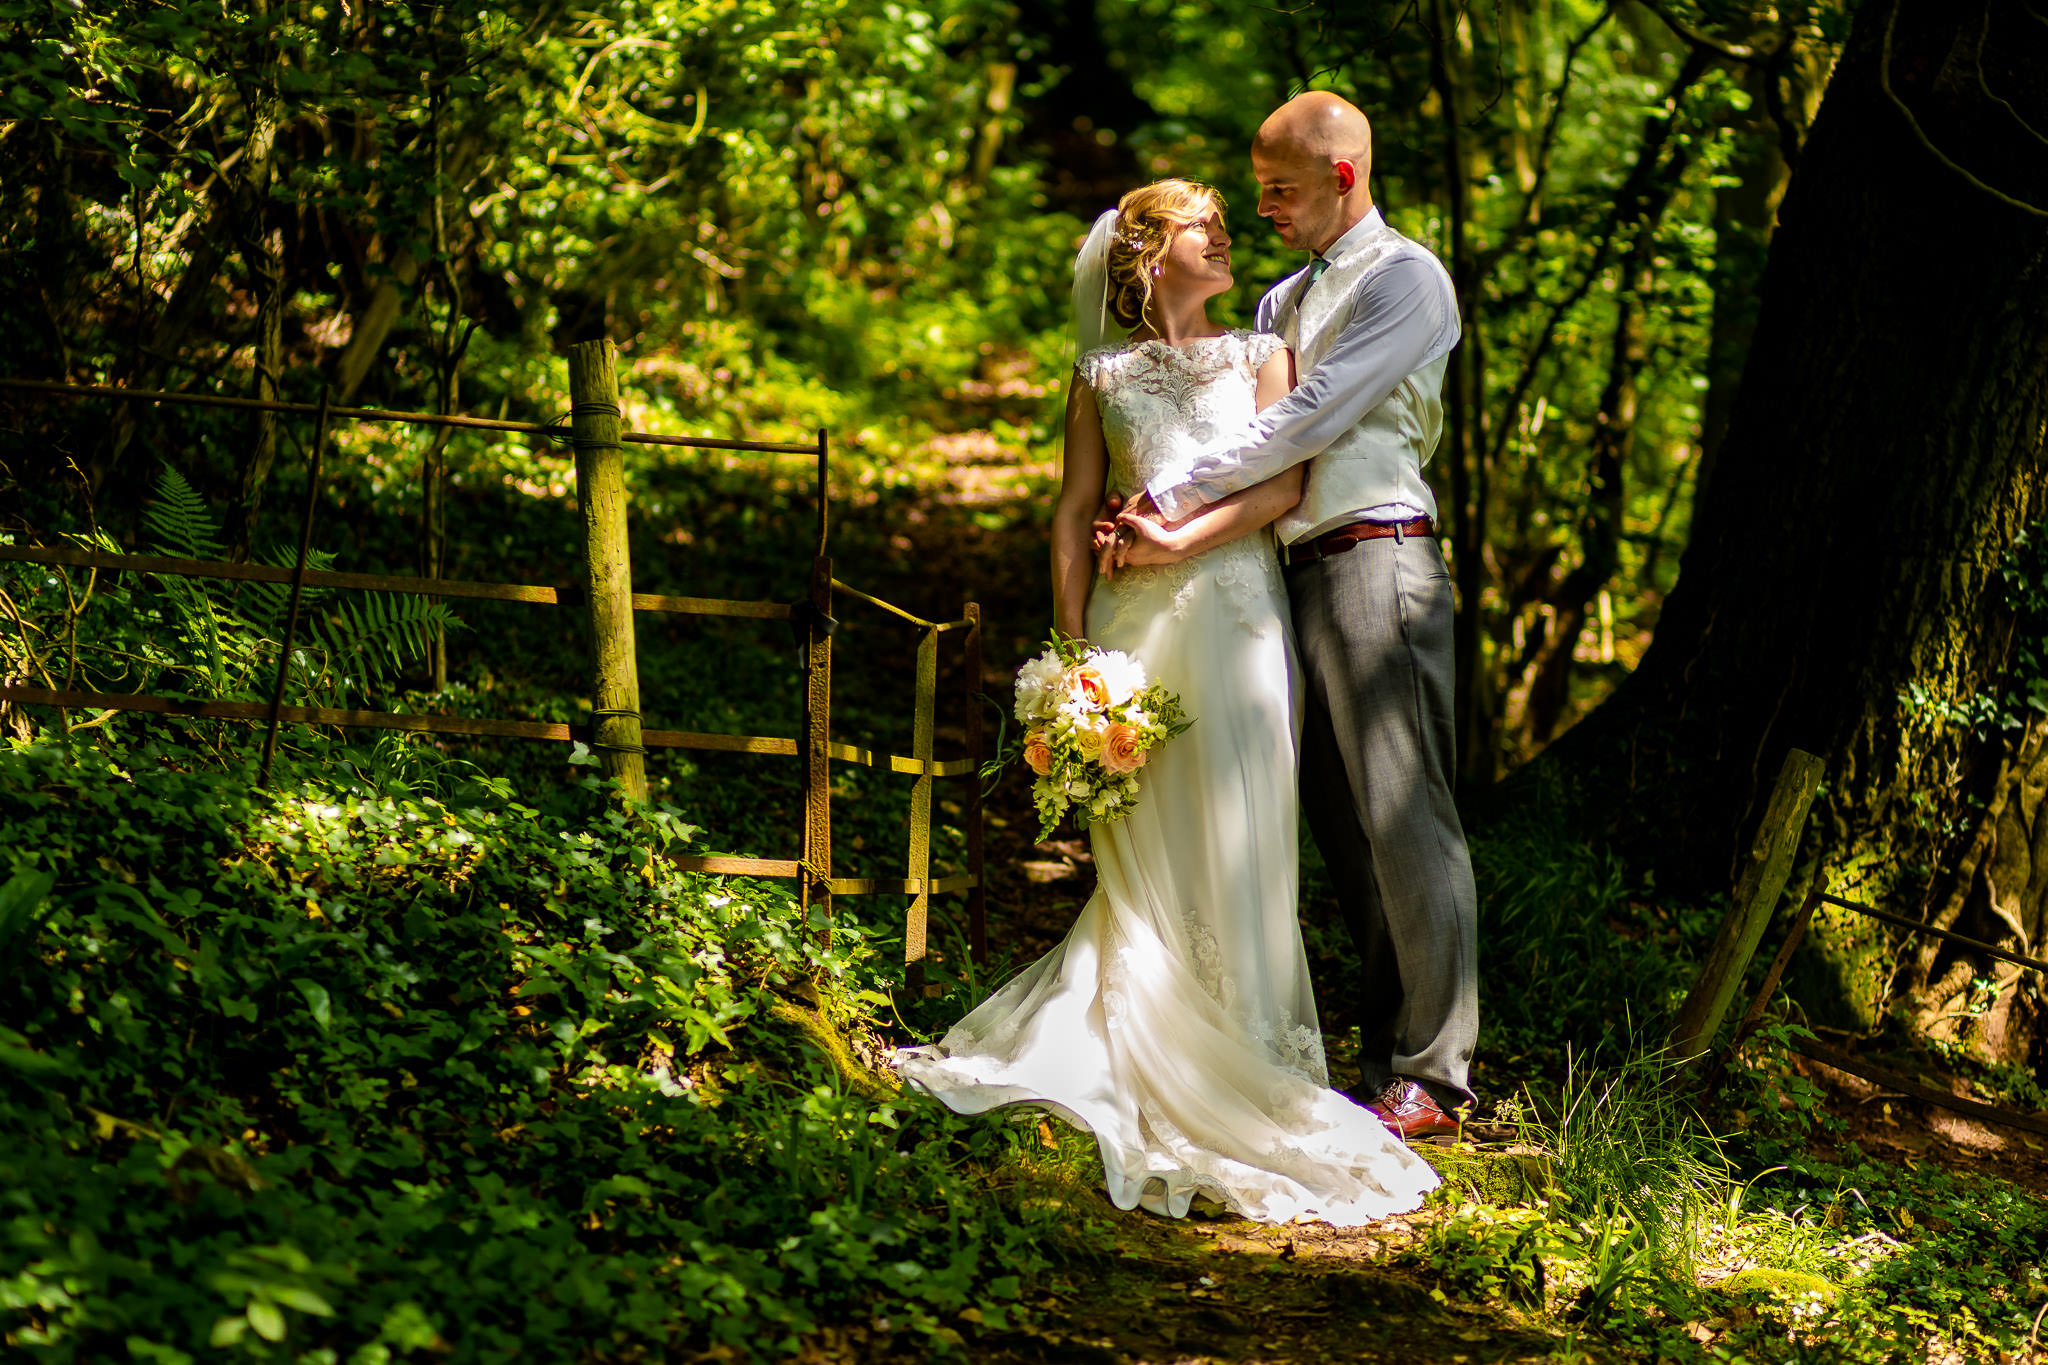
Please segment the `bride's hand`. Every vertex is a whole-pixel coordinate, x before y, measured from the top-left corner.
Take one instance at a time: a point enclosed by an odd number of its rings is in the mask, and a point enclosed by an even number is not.
[[[1093,535],[1093,552],[1098,575],[1113,579],[1123,545],[1128,539],[1128,533],[1123,533],[1113,523],[1104,523]]]
[[[1176,563],[1187,557],[1186,541],[1180,532],[1166,528],[1147,518],[1125,514],[1118,518],[1118,527],[1128,529],[1121,539],[1123,547],[1117,555],[1116,562],[1121,567],[1159,566]]]

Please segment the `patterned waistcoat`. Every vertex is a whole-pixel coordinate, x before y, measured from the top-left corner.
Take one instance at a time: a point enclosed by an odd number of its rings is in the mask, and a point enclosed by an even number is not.
[[[1409,375],[1391,394],[1309,463],[1301,502],[1276,523],[1275,530],[1282,543],[1292,543],[1318,527],[1372,507],[1403,502],[1436,516],[1436,499],[1420,470],[1440,440],[1443,416],[1441,388],[1449,357],[1440,357]],[[1352,297],[1376,271],[1400,255],[1422,254],[1440,273],[1443,269],[1427,251],[1381,222],[1367,240],[1335,259],[1302,299],[1303,270],[1271,290],[1259,308],[1261,330],[1278,332],[1295,353],[1298,374],[1313,370],[1348,320]]]

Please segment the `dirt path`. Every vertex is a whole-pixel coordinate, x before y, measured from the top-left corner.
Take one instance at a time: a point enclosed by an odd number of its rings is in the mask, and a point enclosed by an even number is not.
[[[1098,1362],[1102,1365],[1193,1365],[1197,1362],[1282,1362],[1312,1365],[1341,1361],[1466,1362],[1541,1361],[1555,1359],[1562,1340],[1490,1309],[1439,1303],[1418,1279],[1388,1268],[1388,1259],[1416,1235],[1412,1220],[1388,1219],[1370,1229],[1346,1232],[1321,1224],[1270,1227],[1233,1220],[1171,1225],[1160,1219],[1117,1213],[1101,1198],[1098,1209],[1115,1216],[1114,1257],[1095,1267],[1052,1277],[1050,1291],[1037,1297],[1041,1326],[987,1343],[1000,1351],[981,1358],[1009,1362]]]

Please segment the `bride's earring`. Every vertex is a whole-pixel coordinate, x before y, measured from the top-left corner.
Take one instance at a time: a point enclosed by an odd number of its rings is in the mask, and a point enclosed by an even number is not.
[[[1161,267],[1156,265],[1151,268],[1151,274],[1156,278],[1161,276],[1163,272]]]

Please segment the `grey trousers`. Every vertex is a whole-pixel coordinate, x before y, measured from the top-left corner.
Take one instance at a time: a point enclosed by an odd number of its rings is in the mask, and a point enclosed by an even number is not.
[[[1475,933],[1476,895],[1467,848],[1452,794],[1454,760],[1452,593],[1447,567],[1434,537],[1365,540],[1346,553],[1285,570],[1306,684],[1301,773],[1301,800],[1363,963],[1360,1070],[1369,1088],[1397,1075],[1419,1081],[1444,1105],[1470,1101],[1469,1065],[1478,1030]]]

